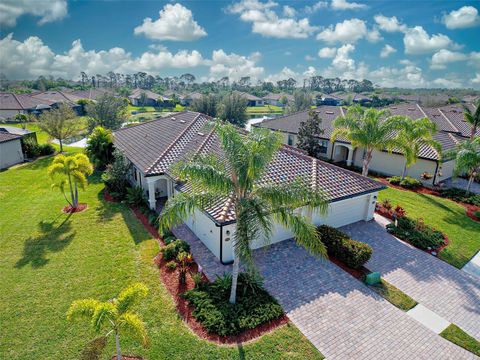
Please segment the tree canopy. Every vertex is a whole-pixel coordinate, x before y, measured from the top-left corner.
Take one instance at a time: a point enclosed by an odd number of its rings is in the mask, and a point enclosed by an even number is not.
[[[43,112],[40,117],[38,123],[39,128],[47,133],[52,138],[59,140],[60,152],[63,152],[63,141],[68,138],[78,134],[80,129],[79,124],[79,120],[76,113],[66,104],[61,104],[58,108]]]
[[[305,121],[300,123],[298,134],[298,142],[297,144],[298,148],[305,150],[311,156],[315,157],[319,157],[322,151],[322,147],[319,138],[325,131],[321,128],[321,120],[318,113],[314,110],[310,110],[308,119]]]
[[[87,104],[86,111],[89,118],[89,129],[92,130],[98,125],[111,130],[119,129],[126,119],[127,115],[126,111],[127,107],[127,103],[125,99],[116,97],[110,93],[105,93],[98,98],[94,103]]]

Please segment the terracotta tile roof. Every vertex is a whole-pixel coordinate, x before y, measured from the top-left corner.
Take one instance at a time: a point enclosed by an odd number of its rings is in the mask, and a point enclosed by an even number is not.
[[[100,88],[96,88],[94,89],[82,90],[78,90],[70,91],[69,93],[77,97],[82,99],[86,99],[95,100],[106,93],[113,93],[113,92],[107,89]]]
[[[79,100],[81,99],[81,98],[73,94],[60,91],[44,91],[46,92],[36,93],[31,95],[32,98],[37,99],[41,101],[45,101],[50,103],[49,104],[65,102],[70,104],[75,103]]]
[[[243,97],[247,100],[254,101],[258,101],[262,100],[262,99],[254,95],[244,92],[236,91],[236,90],[231,93],[241,96],[242,97]]]
[[[12,134],[8,132],[4,131],[0,131],[0,143],[2,143],[13,140],[20,139],[22,138],[22,135],[16,134]]]
[[[427,117],[433,122],[437,124],[438,131],[434,138],[441,144],[443,151],[453,148],[457,142],[461,141],[470,136],[470,125],[464,120],[463,113],[463,107],[457,104],[430,108],[411,103],[407,104],[396,104],[388,107],[392,115],[405,115],[415,119]],[[304,111],[280,117],[266,120],[253,126],[295,134],[298,134],[300,123],[308,119],[308,111]],[[347,110],[345,107],[335,106],[319,106],[314,110],[319,114],[322,121],[322,128],[326,131],[318,138],[328,140],[333,132],[333,120]],[[419,157],[432,160],[439,160],[438,152],[429,146],[422,146],[420,152]],[[349,142],[345,139],[339,139],[336,141]],[[473,105],[467,105],[474,111]],[[480,127],[476,134],[480,136]],[[451,132],[451,136],[447,134]]]
[[[114,132],[114,144],[146,175],[157,175],[169,172],[170,165],[192,153],[209,154],[214,153],[221,157],[223,156],[218,138],[212,130],[205,126],[212,119],[203,114],[191,112],[182,112],[175,115],[135,126],[125,128]],[[378,191],[383,188],[382,184],[363,176],[310,157],[301,150],[285,145],[279,151],[269,166],[260,183],[282,184],[291,182],[299,178],[304,179],[306,186],[314,186],[325,193],[329,201],[336,201],[366,193]],[[217,222],[221,223],[235,220],[233,210],[229,199],[219,198],[205,210]],[[182,191],[191,191],[191,184],[186,183],[177,187]]]
[[[38,106],[45,106],[49,107],[53,102],[48,100],[37,98],[32,95],[28,94],[1,93],[0,93],[0,110],[29,110],[34,109]]]
[[[148,99],[151,99],[156,100],[160,98],[166,101],[171,100],[171,99],[167,97],[160,94],[155,93],[149,90],[137,88],[133,90],[129,98],[134,99],[140,99],[141,93],[145,93]]]

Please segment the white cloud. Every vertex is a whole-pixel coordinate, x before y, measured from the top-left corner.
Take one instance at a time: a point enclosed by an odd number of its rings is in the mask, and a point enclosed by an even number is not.
[[[442,49],[433,55],[431,61],[431,69],[445,69],[448,64],[455,62],[463,61],[468,59],[468,55],[458,52],[454,52],[446,49]]]
[[[474,27],[480,24],[480,17],[476,8],[472,6],[464,6],[459,9],[453,11],[443,16],[442,21],[448,29],[454,29],[467,28]]]
[[[53,0],[49,1],[27,0],[3,0],[0,3],[0,26],[11,27],[15,26],[18,18],[26,13],[39,18],[38,24],[42,25],[46,23],[63,19],[67,14],[67,4],[66,0]]]
[[[346,0],[332,0],[331,5],[332,8],[336,10],[351,10],[362,9],[367,8],[367,5],[354,2],[349,2]]]
[[[380,57],[383,58],[388,58],[389,56],[397,51],[395,48],[388,44],[386,44],[382,49],[380,53]]]
[[[306,56],[305,54],[305,60],[308,61],[315,61],[316,59],[315,57],[307,54]]]
[[[319,50],[318,55],[321,58],[334,58],[337,52],[337,48],[333,47],[324,47]]]
[[[182,5],[177,3],[178,4],[166,4],[163,9],[159,12],[159,18],[154,21],[149,17],[144,19],[142,24],[134,29],[134,33],[138,35],[142,34],[151,39],[160,40],[185,41],[190,41],[198,39],[207,35],[206,31],[194,20],[192,12]]]
[[[452,79],[441,78],[437,78],[432,82],[433,84],[443,88],[460,88],[462,87],[462,83],[460,80]]]
[[[154,51],[147,51],[138,57],[134,57],[122,48],[116,47],[106,50],[85,50],[80,40],[75,40],[67,52],[58,54],[54,53],[39,37],[34,36],[27,38],[24,42],[14,40],[11,33],[4,38],[0,40],[0,62],[2,66],[2,71],[9,79],[34,79],[41,75],[49,75],[71,79],[78,78],[80,72],[84,71],[91,75],[104,74],[110,71],[128,73],[143,71],[155,74],[164,69],[173,68],[193,68],[207,63],[197,50],[189,51],[184,50],[176,53],[172,53],[165,49]]]
[[[298,80],[299,74],[287,67],[284,67],[281,71],[275,74],[271,74],[265,78],[265,81],[269,82],[276,83],[277,81],[284,80],[291,78]]]
[[[335,27],[331,25],[317,35],[317,40],[322,40],[328,43],[333,43],[337,42],[346,43],[354,43],[363,38],[365,38],[371,42],[377,42],[381,38],[378,30],[372,29],[369,33],[365,21],[353,18],[336,24]]]
[[[312,66],[308,66],[307,70],[303,72],[303,76],[309,78],[307,77],[311,77],[317,75],[317,70]]]
[[[396,32],[403,32],[407,30],[407,26],[401,23],[395,16],[391,17],[387,17],[380,14],[374,16],[374,20],[378,25],[381,30],[384,31],[391,33]]]
[[[314,4],[310,6],[304,6],[306,7],[302,10],[305,12],[309,14],[312,14],[316,12],[321,9],[329,7],[328,6],[328,2],[324,1],[319,1]]]
[[[223,49],[213,51],[211,60],[207,61],[210,66],[209,76],[211,80],[217,80],[227,75],[232,81],[238,80],[242,77],[249,76],[253,79],[260,79],[264,72],[264,68],[257,66],[257,62],[261,59],[261,54],[257,52],[252,54],[249,56],[244,56],[232,53],[227,54]]]
[[[294,17],[296,14],[296,10],[294,8],[287,5],[286,5],[284,6],[283,7],[283,15],[287,17]]]
[[[413,28],[408,28],[405,33],[403,41],[405,46],[405,53],[410,54],[424,54],[438,51],[446,48],[452,46],[457,47],[448,36],[441,34],[435,34],[431,36],[424,30],[422,26],[416,26]]]
[[[476,73],[476,77],[470,80],[471,83],[476,84],[480,84],[480,73]]]
[[[343,71],[353,70],[355,66],[355,62],[350,56],[350,52],[353,52],[355,50],[355,46],[351,44],[346,44],[337,49],[336,55],[332,61],[332,65],[335,69]]]
[[[469,56],[469,65],[470,65],[479,69],[480,69],[480,52],[471,52]]]
[[[270,0],[264,3],[257,0],[244,0],[228,7],[227,11],[234,14],[239,14],[242,21],[248,22],[252,22],[252,31],[266,37],[283,38],[307,38],[319,28],[310,25],[308,18],[298,19],[298,20],[290,17],[286,18],[281,18],[271,9],[278,6],[278,4]]]
[[[368,74],[368,78],[375,83],[385,87],[396,87],[419,88],[428,86],[423,74],[422,69],[413,65],[407,65],[402,68],[390,67],[382,67],[373,71]]]

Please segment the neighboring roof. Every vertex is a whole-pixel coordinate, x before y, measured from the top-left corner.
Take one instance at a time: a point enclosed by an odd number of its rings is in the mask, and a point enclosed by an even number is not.
[[[48,100],[40,99],[36,98],[29,94],[0,93],[0,110],[28,110],[35,109],[39,106],[44,106],[48,109],[53,102]]]
[[[191,112],[183,112],[171,116],[115,131],[114,136],[115,146],[122,151],[130,161],[148,176],[169,173],[171,165],[191,154],[198,153],[203,154],[214,153],[222,157],[221,147],[218,138],[213,131],[204,127],[211,118],[203,114]],[[261,182],[266,183],[283,184],[291,182],[299,178],[304,180],[306,186],[312,186],[324,192],[329,201],[333,202],[367,193],[374,192],[384,188],[382,184],[358,174],[308,156],[302,151],[289,146],[283,145],[270,164]],[[234,221],[234,214],[229,199],[220,198],[217,202],[207,209],[207,213],[218,223]],[[191,184],[186,183],[179,187],[181,191],[189,191]]]
[[[284,96],[288,101],[290,101],[294,99],[293,95],[285,93],[270,93],[263,97],[263,99],[268,100],[280,101]]]
[[[0,132],[7,132],[11,134],[21,135],[22,136],[27,134],[34,133],[34,132],[27,129],[24,129],[12,126],[8,126],[1,124],[0,125]]]
[[[2,143],[14,140],[18,140],[22,138],[22,136],[17,134],[12,134],[8,132],[0,131],[0,143]]]
[[[476,95],[468,95],[464,97],[463,96],[462,101],[465,102],[470,103],[474,103],[480,100],[480,96]]]
[[[50,104],[57,103],[65,102],[68,103],[75,103],[79,100],[81,99],[81,98],[73,94],[60,91],[44,91],[46,92],[36,93],[31,95],[31,98],[37,99],[41,101],[46,101],[50,103]]]
[[[470,136],[470,125],[463,119],[463,107],[457,104],[431,108],[423,107],[417,104],[397,104],[386,107],[391,111],[392,115],[405,115],[415,119],[427,117],[433,122],[437,124],[438,131],[434,138],[442,145],[443,151],[454,147],[459,142]],[[264,120],[262,123],[252,125],[264,128],[296,134],[298,133],[300,124],[308,119],[308,111],[303,111],[281,117]],[[321,127],[326,131],[318,137],[324,139],[329,139],[333,130],[333,123],[334,119],[346,111],[346,108],[337,106],[320,106],[315,109],[322,121]],[[439,157],[436,151],[430,146],[422,146],[419,154],[421,158],[438,161]],[[345,138],[338,141],[348,142]],[[480,135],[480,129],[477,129],[477,135]],[[473,110],[473,106],[467,105]]]
[[[82,99],[86,99],[95,100],[106,93],[111,93],[111,91],[106,89],[100,88],[91,88],[93,89],[81,90],[75,90],[70,92],[70,94]]]
[[[199,92],[193,92],[191,93],[184,96],[183,95],[183,99],[188,99],[192,100],[201,99],[203,96],[203,94]]]
[[[245,92],[241,92],[234,90],[232,93],[240,96],[245,98],[246,99],[250,101],[259,101],[263,100],[263,99],[251,94]]]
[[[149,90],[145,89],[135,88],[137,89],[132,90],[132,92],[129,98],[134,99],[140,99],[142,92],[143,94],[144,92],[148,99],[151,99],[156,100],[160,98],[164,100],[169,100],[171,99],[160,94],[155,93]]]

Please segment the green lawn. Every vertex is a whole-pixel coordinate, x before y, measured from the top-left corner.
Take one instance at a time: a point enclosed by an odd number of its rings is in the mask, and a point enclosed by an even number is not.
[[[278,106],[270,105],[266,105],[264,106],[259,106],[251,107],[247,107],[246,111],[248,114],[259,113],[283,113],[283,108]]]
[[[477,355],[480,356],[480,342],[466,333],[464,331],[454,324],[450,324],[445,330],[440,333],[440,336]]]
[[[156,111],[154,107],[152,106],[143,106],[145,107],[138,106],[134,106],[129,104],[127,107],[127,110],[128,114],[131,114],[132,111],[139,111],[142,107],[145,111],[146,112],[154,112]]]
[[[403,311],[407,311],[411,309],[417,305],[417,302],[413,299],[391,284],[381,278],[381,283],[374,285],[370,285],[369,287],[378,293],[388,301]]]
[[[393,205],[399,204],[406,209],[407,215],[413,218],[423,218],[426,224],[430,225],[445,233],[449,237],[450,245],[440,252],[439,257],[454,266],[460,268],[466,264],[480,249],[480,224],[466,216],[464,207],[450,200],[430,195],[421,194],[392,188],[388,188],[380,192],[379,197],[379,201],[389,199]]]
[[[158,270],[151,261],[158,251],[158,243],[151,238],[129,209],[121,204],[105,203],[102,199],[102,188],[98,174],[93,176],[86,192],[81,192],[79,201],[88,203],[87,211],[69,216],[60,212],[66,201],[58,191],[51,190],[46,168],[53,159],[49,157],[0,172],[0,272],[1,276],[0,289],[0,359],[77,359],[86,343],[95,337],[85,323],[73,324],[66,321],[65,314],[71,302],[76,299],[90,297],[106,300],[114,296],[130,282],[143,281],[151,289],[148,297],[138,310],[147,325],[150,341],[148,348],[144,349],[127,339],[121,340],[125,354],[141,355],[149,359],[320,359],[323,358],[293,325],[282,327],[254,342],[232,346],[218,346],[197,338],[184,324],[177,314],[171,297],[160,281]],[[114,354],[114,344],[110,338],[103,360]]]

